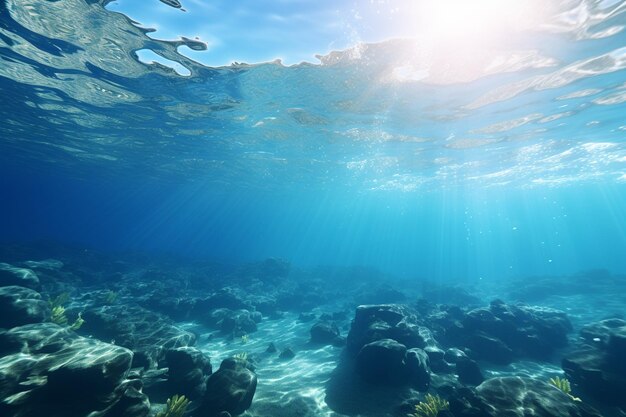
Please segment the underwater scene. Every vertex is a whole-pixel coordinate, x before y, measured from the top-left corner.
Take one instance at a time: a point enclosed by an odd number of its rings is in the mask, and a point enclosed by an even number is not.
[[[0,0],[0,417],[626,417],[626,0]]]

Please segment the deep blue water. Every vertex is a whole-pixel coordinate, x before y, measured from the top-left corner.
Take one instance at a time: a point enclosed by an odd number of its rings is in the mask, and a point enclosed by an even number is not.
[[[8,243],[47,240],[115,251],[173,252],[187,256],[235,262],[270,257],[286,258],[296,265],[366,265],[397,276],[468,282],[540,275],[557,275],[597,268],[626,273],[626,83],[626,36],[620,28],[625,22],[623,2],[564,2],[562,7],[581,7],[591,15],[560,31],[546,31],[512,41],[511,50],[497,50],[494,56],[459,57],[458,68],[429,63],[429,76],[416,79],[423,57],[410,55],[416,44],[406,39],[362,45],[323,57],[320,63],[286,66],[274,63],[213,68],[197,63],[176,50],[188,41],[156,41],[124,16],[103,7],[108,2],[7,0],[0,3],[0,148],[1,242]],[[150,50],[189,69],[186,77],[166,67],[139,61],[137,50]]]

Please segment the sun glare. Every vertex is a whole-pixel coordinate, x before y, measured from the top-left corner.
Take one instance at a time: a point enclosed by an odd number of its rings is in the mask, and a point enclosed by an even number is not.
[[[421,2],[418,11],[422,25],[418,30],[417,35],[425,36],[436,42],[446,42],[450,41],[463,44],[475,43],[493,45],[498,45],[506,42],[510,37],[529,30],[536,30],[541,26],[547,2],[541,3],[535,0],[435,0],[426,2]]]

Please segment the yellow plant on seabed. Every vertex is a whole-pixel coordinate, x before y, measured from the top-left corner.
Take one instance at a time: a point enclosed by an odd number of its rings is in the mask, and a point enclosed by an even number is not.
[[[65,312],[65,308],[61,306],[57,306],[52,309],[51,322],[61,326],[68,326],[68,320]],[[83,325],[85,321],[82,317],[82,313],[78,313],[77,319],[70,325],[70,329],[75,331],[79,329]]]
[[[68,300],[69,302],[69,293],[65,292],[60,294],[56,297],[50,299],[49,302],[52,308],[62,306],[67,303]]]
[[[166,409],[158,413],[155,417],[182,417],[184,414],[189,404],[189,400],[183,395],[175,395],[167,400]]]
[[[52,308],[51,320],[52,322],[61,326],[65,326],[68,322],[65,312],[65,308],[59,305]]]
[[[449,402],[437,395],[426,394],[424,401],[421,402],[415,406],[415,412],[412,417],[435,417],[442,411],[449,409]]]
[[[571,394],[571,386],[569,380],[565,378],[561,378],[557,376],[558,377],[550,378],[549,383],[551,385],[552,385],[560,390],[569,396],[572,400],[580,402],[581,398],[575,397]]]

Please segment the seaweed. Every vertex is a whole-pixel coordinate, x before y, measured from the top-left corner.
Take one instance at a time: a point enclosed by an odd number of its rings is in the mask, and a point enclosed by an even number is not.
[[[437,395],[426,394],[424,401],[421,402],[415,406],[415,412],[412,417],[436,417],[440,411],[449,410],[449,402]]]
[[[166,409],[163,411],[158,413],[155,417],[182,417],[184,414],[189,404],[189,400],[183,395],[174,395],[168,399],[166,405]]]

